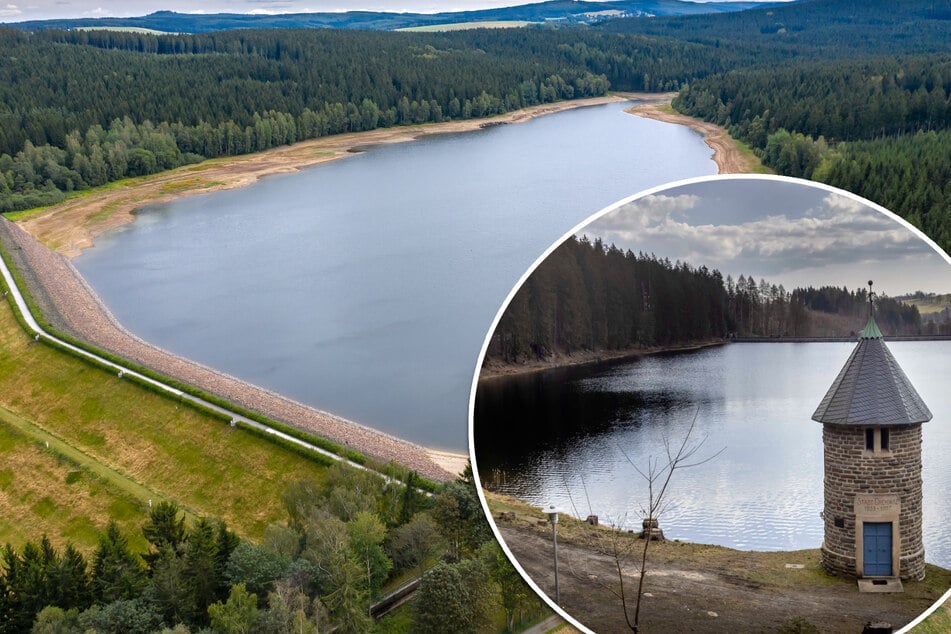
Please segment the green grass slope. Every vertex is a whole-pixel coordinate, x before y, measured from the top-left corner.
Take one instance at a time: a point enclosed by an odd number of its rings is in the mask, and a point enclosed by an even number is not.
[[[29,338],[16,321],[9,303],[0,304],[0,471],[0,540],[18,544],[46,533],[57,543],[70,539],[82,546],[93,546],[96,533],[112,518],[138,527],[148,515],[148,500],[172,499],[192,514],[220,517],[238,534],[253,539],[261,538],[266,525],[284,518],[279,496],[286,482],[304,478],[320,481],[326,468],[276,444],[268,443],[240,429],[231,428],[221,420],[132,383]]]

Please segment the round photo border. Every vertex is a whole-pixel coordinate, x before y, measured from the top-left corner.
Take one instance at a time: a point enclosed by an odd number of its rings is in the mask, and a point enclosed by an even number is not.
[[[486,500],[476,458],[474,436],[474,416],[476,392],[482,368],[491,339],[503,314],[517,293],[542,262],[550,256],[552,252],[572,236],[603,216],[639,199],[673,189],[700,183],[732,180],[775,181],[806,186],[843,196],[885,215],[896,221],[930,247],[951,266],[951,257],[928,236],[906,220],[884,207],[848,191],[819,182],[785,176],[765,174],[716,174],[673,181],[638,192],[609,205],[587,217],[566,232],[537,257],[509,292],[497,312],[484,338],[474,370],[470,390],[467,418],[468,426],[469,459],[480,503],[496,540],[509,560],[523,579],[547,605],[574,627],[587,634],[598,634],[570,615],[539,587],[514,556],[499,531]],[[939,599],[912,621],[898,630],[895,634],[905,634],[923,621],[951,598],[951,587]]]

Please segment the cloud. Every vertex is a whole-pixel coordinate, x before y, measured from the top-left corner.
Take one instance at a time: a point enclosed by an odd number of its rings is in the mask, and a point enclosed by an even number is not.
[[[0,10],[0,17],[7,17],[20,15],[23,13],[21,9],[17,5],[13,4],[5,4]]]
[[[594,223],[600,230],[611,231],[627,234],[635,233],[639,230],[649,230],[659,225],[671,222],[676,218],[683,218],[686,211],[694,208],[701,199],[695,195],[686,194],[677,196],[659,195],[653,195],[644,197],[602,217]]]
[[[690,195],[654,195],[632,202],[596,221],[585,231],[619,247],[727,270],[754,268],[762,274],[775,274],[820,266],[920,257],[928,248],[909,231],[889,217],[849,197],[830,193],[800,213],[772,213],[728,206],[737,204]],[[736,221],[714,224],[703,221],[710,216],[723,217],[725,210]]]

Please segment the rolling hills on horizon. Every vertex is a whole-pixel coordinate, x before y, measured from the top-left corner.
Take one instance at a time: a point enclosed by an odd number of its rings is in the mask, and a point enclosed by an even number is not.
[[[273,28],[332,28],[374,30],[391,30],[449,24],[484,22],[533,22],[558,25],[573,24],[592,24],[610,18],[648,16],[675,16],[730,12],[782,3],[748,1],[732,2],[693,2],[686,0],[619,0],[597,1],[573,0],[551,0],[544,2],[491,9],[426,14],[367,11],[296,13],[268,15],[231,13],[194,14],[159,11],[143,16],[133,17],[73,18],[24,21],[6,24],[28,31],[48,29],[128,28],[153,30],[169,33],[197,33],[244,28],[264,29]]]

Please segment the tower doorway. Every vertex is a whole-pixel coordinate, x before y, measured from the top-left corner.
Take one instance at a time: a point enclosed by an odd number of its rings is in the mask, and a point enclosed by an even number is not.
[[[863,576],[892,576],[892,522],[865,522],[863,526]]]

